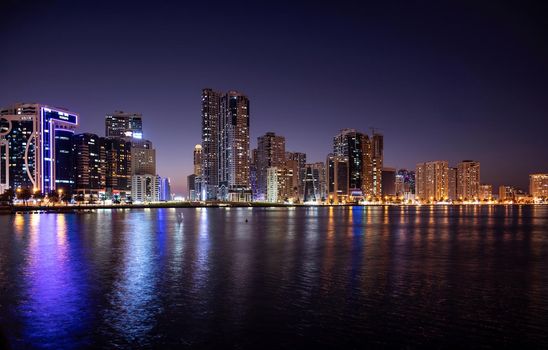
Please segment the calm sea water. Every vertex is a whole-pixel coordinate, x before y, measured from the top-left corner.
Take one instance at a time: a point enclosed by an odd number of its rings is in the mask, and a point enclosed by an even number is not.
[[[366,344],[375,347],[462,347],[509,346],[548,347],[548,206],[411,207],[274,208],[101,210],[80,214],[29,214],[0,217],[0,326],[4,343],[0,346],[14,349],[41,348],[206,348],[296,348],[305,346],[359,348]],[[177,218],[180,212],[185,215],[181,224]]]

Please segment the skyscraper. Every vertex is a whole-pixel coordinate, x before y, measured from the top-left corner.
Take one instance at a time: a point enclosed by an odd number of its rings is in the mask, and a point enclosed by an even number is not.
[[[446,200],[448,197],[448,187],[449,183],[448,178],[448,170],[449,166],[447,161],[431,161],[417,164],[416,173],[416,184],[417,188],[416,193],[420,201],[435,201]]]
[[[378,197],[382,195],[382,171],[384,162],[383,158],[384,139],[382,135],[373,131],[371,142],[371,166],[372,188],[372,196]]]
[[[129,113],[121,111],[116,111],[113,113],[107,114],[105,118],[105,137],[117,137],[129,139],[140,139],[143,137],[142,124],[142,114],[136,113]]]
[[[124,198],[130,194],[131,188],[132,163],[131,162],[131,150],[132,142],[121,138],[114,137],[112,138],[105,138],[104,142],[106,158],[106,190],[109,197],[115,197]]]
[[[162,201],[170,201],[171,199],[171,188],[170,179],[165,177],[160,177],[159,188],[159,200]]]
[[[202,172],[202,147],[200,144],[196,144],[198,145],[195,145],[193,155],[194,175],[199,176],[201,176]]]
[[[543,174],[530,174],[530,180],[529,191],[531,195],[535,198],[544,198],[544,199],[548,198],[548,172]]]
[[[452,167],[448,167],[448,198],[453,201],[457,200],[458,199],[457,192],[458,183],[457,168]]]
[[[193,157],[193,162],[194,170],[193,174],[187,176],[187,184],[189,199],[190,201],[194,201],[202,199],[206,199],[206,195],[205,191],[202,191],[202,186],[204,185],[202,181],[203,165],[203,158],[202,145],[198,144],[194,146]]]
[[[258,181],[258,166],[257,168],[258,160],[258,153],[257,148],[256,148],[251,151],[250,164],[250,187],[252,192],[253,200],[254,201],[261,200],[259,199],[264,200],[264,198],[261,199],[259,196]]]
[[[465,160],[457,164],[457,195],[459,199],[468,200],[477,199],[479,195],[480,177],[480,163],[476,161],[469,160]]]
[[[327,157],[326,165],[327,163],[327,183],[328,201],[331,203],[336,204],[344,202],[348,199],[349,187],[349,162],[348,157],[331,154]]]
[[[97,198],[101,192],[105,193],[106,183],[106,155],[104,139],[94,134],[89,133],[75,134],[73,138],[75,153],[75,166],[76,170],[75,193],[85,198],[93,197]]]
[[[305,169],[307,158],[306,153],[300,152],[286,152],[285,159],[286,157],[286,161],[295,161],[295,182],[297,185],[296,191],[298,195],[300,201],[302,201],[304,196],[304,187]]]
[[[35,104],[20,103],[8,107],[0,111],[0,189],[13,188],[24,188],[45,193],[55,190],[71,191],[74,186],[74,147],[72,141],[74,130],[78,123],[78,118],[76,114],[63,109],[49,107],[41,104]]]
[[[201,177],[202,187],[205,195],[202,199],[206,200],[217,199],[218,186],[219,182],[219,132],[221,112],[221,93],[208,89],[203,89],[201,101],[202,135],[202,170]]]
[[[134,139],[131,143],[131,175],[156,175],[156,152],[152,144],[149,140],[140,140]]]
[[[221,116],[219,126],[219,185],[224,187],[223,193],[227,194],[223,200],[238,201],[242,201],[251,200],[251,195],[249,177],[249,160],[250,156],[249,139],[249,99],[244,95],[236,91],[229,91],[221,97]]]
[[[198,177],[194,174],[192,174],[187,176],[187,180],[188,200],[191,201],[195,201],[200,199],[200,192],[197,188],[197,179]]]
[[[272,203],[284,203],[282,202],[293,200],[293,185],[294,181],[293,179],[294,175],[293,170],[283,166],[281,167],[271,167],[267,168],[267,190],[266,201]]]
[[[391,168],[385,167],[382,171],[382,192],[383,196],[392,196],[396,195],[396,170],[395,168]]]
[[[365,155],[369,148],[369,145],[365,145],[370,142],[368,136],[354,129],[342,129],[333,139],[333,154],[339,156],[348,157],[348,195],[352,193],[360,195],[363,195],[363,188],[365,183],[364,174],[364,161],[367,162]]]
[[[303,186],[303,202],[323,202],[326,198],[326,175],[325,164],[322,162],[316,162],[318,163],[306,164],[305,169],[303,180],[304,185]]]
[[[256,198],[259,200],[265,200],[267,195],[267,169],[271,167],[275,167],[279,168],[285,165],[285,138],[272,132],[268,132],[264,135],[257,138],[257,188],[258,192]]]

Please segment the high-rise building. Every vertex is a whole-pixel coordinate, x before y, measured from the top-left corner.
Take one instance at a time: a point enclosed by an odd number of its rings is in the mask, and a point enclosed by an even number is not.
[[[250,164],[250,187],[252,192],[253,200],[253,201],[257,201],[261,199],[259,195],[258,180],[258,165],[257,167],[258,159],[258,152],[256,148],[251,151]]]
[[[162,201],[170,201],[171,199],[171,189],[170,178],[160,177],[159,188],[159,200]]]
[[[131,175],[156,175],[156,152],[152,144],[149,140],[138,140],[134,139],[131,143]]]
[[[142,126],[142,114],[136,113],[129,113],[122,111],[116,111],[113,113],[107,114],[105,118],[105,137],[116,137],[130,139],[142,139],[143,135]]]
[[[457,191],[458,184],[457,168],[453,167],[449,167],[448,170],[448,198],[453,201],[458,200]]]
[[[468,200],[477,199],[479,195],[480,177],[480,163],[476,161],[469,160],[465,160],[457,164],[457,195],[459,199]]]
[[[384,139],[382,135],[373,131],[371,139],[371,160],[372,194],[373,196],[378,197],[382,195],[382,172],[384,160],[383,152],[384,144]]]
[[[544,199],[548,198],[548,173],[542,173],[544,174],[538,173],[540,174],[530,174],[530,180],[529,191],[531,196],[535,198],[544,198]]]
[[[318,163],[306,164],[305,169],[305,174],[303,178],[304,185],[303,187],[304,189],[303,202],[322,202],[326,200],[326,175],[325,164],[322,162],[316,162]]]
[[[197,179],[198,177],[194,174],[192,174],[187,176],[187,180],[188,198],[191,201],[196,201],[200,199],[201,195],[197,188],[196,183],[197,185]]]
[[[369,156],[365,157],[369,149],[369,140],[368,136],[354,129],[342,129],[333,139],[333,154],[339,156],[348,157],[348,195],[352,194],[363,195],[363,186],[367,183],[364,179],[364,167],[371,164],[366,164],[369,160]],[[365,187],[371,187],[368,183]]]
[[[294,178],[293,170],[283,166],[279,167],[271,167],[267,168],[267,192],[266,201],[272,203],[281,203],[294,200],[293,195],[293,176]]]
[[[106,188],[106,155],[104,139],[94,134],[89,133],[75,134],[73,138],[75,153],[74,151],[76,172],[75,189],[75,194],[87,198],[91,197],[98,198],[101,192],[104,193]]]
[[[478,198],[483,201],[486,200],[491,200],[493,197],[493,189],[492,185],[488,184],[481,184],[479,188],[479,193]]]
[[[448,189],[449,181],[448,170],[449,166],[447,161],[431,161],[417,164],[416,173],[416,185],[417,187],[416,194],[421,201],[439,201],[448,199]]]
[[[304,196],[304,181],[305,175],[306,157],[306,153],[298,152],[286,152],[285,157],[287,162],[295,162],[295,164],[291,165],[295,171],[295,182],[297,185],[295,190],[297,194],[300,201],[302,201]]]
[[[147,174],[145,175],[134,175],[131,177],[132,181],[131,186],[131,196],[133,201],[138,203],[141,202],[156,202],[160,200],[160,177],[156,175]]]
[[[217,199],[218,194],[219,176],[219,132],[221,113],[221,97],[222,93],[209,89],[202,89],[201,109],[202,127],[202,167],[201,180],[203,191],[205,195],[202,199],[206,200]]]
[[[220,198],[223,200],[236,201],[246,201],[251,200],[251,194],[249,178],[250,147],[249,134],[249,99],[244,95],[236,91],[229,91],[221,97],[221,116],[219,126],[219,186],[223,186],[224,190],[219,192],[228,194]]]
[[[349,187],[349,178],[348,174],[349,170],[349,162],[348,157],[329,154],[326,163],[327,187],[328,201],[333,204],[344,203],[348,199]]]
[[[395,186],[396,182],[396,169],[394,168],[384,167],[382,171],[382,190],[383,196],[395,196],[396,194],[396,190]]]
[[[199,176],[203,175],[202,174],[202,147],[200,144],[196,144],[198,145],[195,145],[193,155],[194,175]]]
[[[257,181],[258,193],[256,197],[259,200],[265,200],[267,196],[267,169],[273,167],[279,168],[285,165],[285,138],[272,132],[268,132],[264,135],[257,138]]]
[[[117,197],[124,198],[131,193],[131,182],[132,169],[131,154],[132,142],[121,138],[114,137],[112,138],[105,138],[104,143],[106,158],[106,188],[107,194],[111,197]]]
[[[44,193],[56,190],[72,191],[75,182],[74,155],[74,148],[72,140],[74,130],[78,123],[78,116],[74,113],[58,108],[54,108],[41,104],[19,103],[0,110],[0,189],[15,188],[26,188]]]

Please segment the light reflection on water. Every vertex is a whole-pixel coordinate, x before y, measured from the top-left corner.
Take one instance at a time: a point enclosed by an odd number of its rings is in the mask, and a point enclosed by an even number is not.
[[[462,345],[547,346],[548,311],[548,208],[539,206],[444,206],[382,207],[275,208],[100,210],[94,213],[1,216],[0,225],[7,228],[0,235],[0,327],[13,348],[135,348],[193,346],[256,348],[276,344],[286,348],[295,343],[302,345],[391,346]],[[184,213],[184,219],[179,223],[178,213]]]

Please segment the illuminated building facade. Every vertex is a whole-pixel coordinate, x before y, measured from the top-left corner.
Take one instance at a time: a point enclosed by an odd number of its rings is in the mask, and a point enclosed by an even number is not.
[[[380,134],[373,131],[371,139],[371,170],[372,192],[371,195],[378,197],[382,195],[382,172],[384,161],[383,151],[384,147],[384,137]],[[368,189],[369,193],[371,190]]]
[[[202,172],[202,147],[200,144],[196,144],[194,148],[193,157],[194,175],[199,176],[201,176]]]
[[[131,175],[156,175],[156,152],[151,142],[147,140],[141,140],[133,139],[131,143]]]
[[[159,200],[162,201],[170,201],[171,199],[171,189],[170,178],[160,177],[159,188]]]
[[[257,171],[257,193],[256,197],[259,201],[267,199],[267,186],[268,168],[275,167],[279,168],[285,165],[285,138],[272,132],[267,132],[266,134],[257,138],[257,157],[256,161]]]
[[[544,199],[548,198],[548,172],[543,174],[531,174],[530,176],[529,193],[535,198],[544,198]]]
[[[142,120],[142,114],[136,113],[129,113],[121,111],[115,111],[114,113],[105,115],[105,133],[106,137],[116,137],[130,139],[142,139],[143,135]]]
[[[304,186],[303,184],[304,191],[303,202],[322,202],[326,200],[327,193],[326,188],[326,173],[325,164],[322,162],[316,162],[318,163],[306,164],[305,169],[303,180]]]
[[[132,142],[121,138],[116,137],[114,138],[105,138],[104,143],[106,158],[106,188],[109,196],[124,198],[130,194],[131,188],[131,150]]]
[[[449,166],[447,161],[430,161],[432,162],[418,163],[416,169],[416,184],[417,188],[416,195],[420,201],[439,201],[448,199],[448,191],[449,181],[448,170]]]
[[[368,164],[371,160],[370,155],[367,155],[370,148],[368,136],[354,129],[342,129],[333,139],[333,154],[337,156],[348,157],[348,190],[346,194],[356,193],[358,196],[363,195],[364,186],[365,187],[372,190],[373,183],[370,184],[364,180],[373,174],[371,173],[364,174],[364,169],[369,166],[372,171],[372,164]],[[372,183],[372,178],[370,180]]]
[[[221,200],[238,201],[247,201],[251,200],[251,192],[249,179],[250,171],[249,109],[249,99],[244,95],[236,91],[230,91],[221,96],[221,116],[219,122],[219,186],[223,186]]]
[[[293,200],[293,179],[294,175],[293,170],[283,166],[279,167],[271,167],[267,168],[267,192],[266,201],[272,203],[282,203]]]
[[[305,169],[307,158],[306,153],[300,152],[286,152],[285,157],[287,162],[294,162],[293,166],[294,168],[296,188],[295,190],[300,201],[302,201],[304,196],[304,187]]]
[[[209,89],[203,89],[201,98],[202,138],[202,171],[201,175],[202,191],[203,195],[201,195],[202,199],[207,200],[217,199],[218,194],[219,176],[219,126],[221,114],[221,97],[222,93]]]
[[[453,167],[449,167],[448,170],[448,198],[453,201],[457,200],[458,199],[457,192],[457,182],[458,184],[457,177],[457,168]]]
[[[328,202],[335,204],[347,202],[349,189],[349,161],[347,156],[340,156],[333,154],[329,154],[326,163],[327,185]]]
[[[154,175],[146,174],[148,175],[133,175],[131,178],[131,197],[133,202],[141,203],[152,202],[156,202],[160,200],[160,176]]]
[[[517,192],[517,189],[511,186],[510,186],[503,185],[499,186],[499,201],[510,201],[514,200]]]
[[[98,197],[101,192],[105,193],[106,183],[106,155],[104,139],[94,134],[88,133],[77,134],[73,137],[76,173],[75,189],[74,194],[85,197]]]
[[[469,160],[465,160],[457,164],[457,195],[459,199],[466,200],[471,200],[479,198],[480,176],[480,163],[476,161]]]
[[[396,195],[400,196],[404,196],[407,194],[415,194],[415,171],[404,169],[398,169],[396,176]]]
[[[188,200],[192,201],[196,201],[201,199],[200,195],[201,195],[197,188],[196,183],[197,185],[197,176],[194,174],[192,174],[187,176],[187,182]]]
[[[56,190],[72,191],[75,182],[74,155],[74,148],[72,140],[74,130],[78,124],[78,118],[76,114],[63,109],[49,107],[41,104],[30,104],[23,103],[10,106],[0,111],[0,189],[15,188],[27,188],[44,193]]]
[[[479,190],[478,199],[482,201],[491,200],[492,200],[493,196],[493,186],[489,184],[482,184],[479,186]]]

